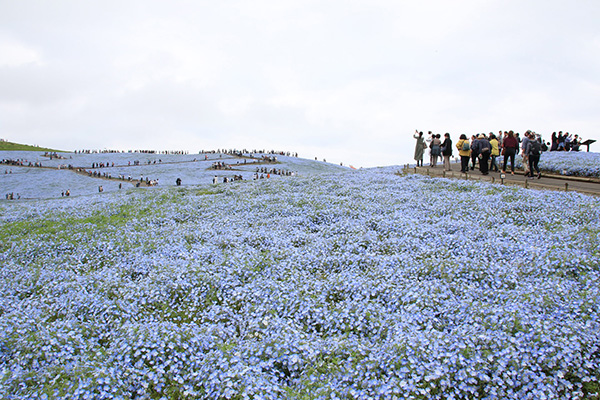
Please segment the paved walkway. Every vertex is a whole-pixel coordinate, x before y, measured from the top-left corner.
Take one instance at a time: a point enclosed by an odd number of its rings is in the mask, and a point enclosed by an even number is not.
[[[423,166],[425,167],[405,167],[404,171],[408,173],[416,173],[430,176],[483,181],[500,184],[520,186],[535,189],[540,189],[564,191],[575,191],[587,194],[600,196],[600,179],[596,178],[568,177],[569,176],[546,174],[542,173],[541,179],[525,177],[522,170],[516,170],[513,176],[508,170],[503,178],[501,172],[491,172],[487,175],[482,175],[478,169],[473,170],[466,174],[460,172],[460,163],[451,163],[452,171],[444,171],[443,164],[439,164],[435,167]]]

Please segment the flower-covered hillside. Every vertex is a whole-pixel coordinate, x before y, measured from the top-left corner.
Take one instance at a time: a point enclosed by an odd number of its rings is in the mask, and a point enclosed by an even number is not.
[[[327,176],[246,182],[192,188],[121,192],[106,195],[0,205],[0,379],[1,398],[254,398],[482,398],[597,398],[600,363],[600,201],[583,195],[530,191],[477,183],[361,171]],[[562,211],[565,201],[574,206],[569,214]]]
[[[221,183],[224,177],[242,176],[243,180],[252,180],[258,168],[277,169],[303,176],[337,173],[350,170],[340,165],[288,156],[257,153],[246,154],[242,157],[236,154],[211,153],[203,154],[157,154],[135,153],[59,153],[60,158],[45,157],[43,153],[31,151],[0,151],[0,160],[21,160],[25,166],[16,166],[5,163],[0,165],[0,196],[12,193],[24,199],[57,198],[68,189],[72,197],[97,193],[100,185],[104,192],[117,192],[122,187],[131,187],[135,182],[129,182],[129,178],[136,180],[148,178],[157,182],[160,187],[175,187],[177,179],[181,179],[181,186],[192,186],[211,183],[216,175]],[[104,176],[111,176],[113,180],[97,179],[86,174],[80,175],[73,171],[80,168]],[[214,170],[210,168],[216,161],[228,165],[231,169]],[[264,155],[278,159],[273,163],[264,163],[260,160]],[[34,165],[40,164],[45,168],[29,167],[29,163]],[[271,174],[270,178],[278,178],[278,174]]]

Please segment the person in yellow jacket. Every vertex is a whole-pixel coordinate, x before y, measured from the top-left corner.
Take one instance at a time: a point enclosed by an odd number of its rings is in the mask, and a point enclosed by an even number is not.
[[[491,154],[490,171],[494,171],[498,172],[499,170],[498,166],[496,162],[496,157],[500,155],[499,148],[499,142],[495,135],[491,132],[489,135],[489,142],[491,146]]]
[[[468,164],[471,156],[470,143],[466,135],[462,134],[459,139],[456,145],[457,149],[458,149],[461,160],[461,172],[465,174],[468,170]]]

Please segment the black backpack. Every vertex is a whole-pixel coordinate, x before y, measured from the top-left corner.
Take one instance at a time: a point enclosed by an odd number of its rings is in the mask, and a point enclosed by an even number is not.
[[[541,144],[539,141],[535,140],[534,140],[530,142],[530,154],[535,156],[539,156],[541,151]]]

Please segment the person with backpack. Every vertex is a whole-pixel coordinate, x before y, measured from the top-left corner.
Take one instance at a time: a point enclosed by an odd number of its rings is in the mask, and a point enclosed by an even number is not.
[[[527,145],[526,151],[525,151],[528,156],[529,168],[529,177],[534,178],[533,172],[535,168],[537,174],[537,178],[540,179],[541,177],[541,173],[539,167],[539,163],[541,152],[541,143],[539,138],[531,137]]]
[[[457,143],[456,148],[458,149],[461,160],[461,173],[468,173],[468,166],[471,154],[470,145],[469,141],[465,134],[461,134]]]

